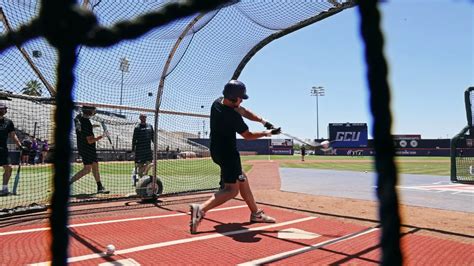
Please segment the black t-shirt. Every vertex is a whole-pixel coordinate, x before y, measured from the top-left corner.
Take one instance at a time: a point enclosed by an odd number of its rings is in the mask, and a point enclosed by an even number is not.
[[[15,130],[14,127],[13,121],[7,118],[2,118],[4,119],[0,119],[0,148],[5,149],[7,149],[7,140],[10,133]]]
[[[94,137],[93,128],[92,123],[91,123],[89,118],[86,118],[81,115],[83,114],[78,114],[75,118],[74,120],[76,132],[77,141],[77,145],[79,152],[96,152],[96,143],[89,144],[87,141],[87,137],[90,136]]]
[[[210,149],[213,156],[218,156],[224,158],[228,158],[239,155],[237,150],[236,141],[236,133],[240,134],[248,130],[248,127],[243,120],[242,116],[232,108],[222,104],[223,99],[222,97],[215,100],[211,107],[210,124],[211,133],[210,136]]]
[[[132,143],[134,151],[143,152],[151,151],[151,143],[153,140],[154,132],[153,127],[149,124],[147,123],[144,125],[140,123],[134,128]]]
[[[28,138],[23,139],[22,144],[24,146],[29,149],[31,149],[32,145],[32,141],[27,137]]]

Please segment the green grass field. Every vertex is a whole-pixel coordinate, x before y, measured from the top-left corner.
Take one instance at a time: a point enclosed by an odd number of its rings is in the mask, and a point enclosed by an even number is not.
[[[218,166],[209,159],[198,159],[194,160],[159,160],[158,165],[158,173],[163,182],[164,194],[174,193],[193,190],[203,190],[217,188],[220,177],[220,171]],[[106,188],[111,191],[111,195],[94,195],[97,187],[91,173],[73,184],[71,201],[80,201],[88,198],[103,197],[115,197],[135,194],[135,189],[132,185],[131,176],[134,165],[133,162],[100,162],[99,164],[102,181]],[[284,156],[278,155],[272,156],[263,155],[259,156],[242,156],[242,162],[244,171],[248,172],[251,168],[250,160],[270,160],[279,161],[280,167],[295,168],[304,168],[327,169],[354,171],[374,171],[373,164],[373,157],[325,156],[306,156],[306,162],[302,163],[299,156]],[[52,193],[52,169],[50,165],[39,165],[22,167],[18,195],[0,198],[0,209],[28,205],[32,203],[38,203],[43,204],[48,203]],[[450,161],[448,157],[396,157],[396,162],[400,173],[449,176],[450,172]],[[73,164],[71,176],[82,168],[82,164]],[[9,185],[11,191],[16,171],[15,166]]]
[[[245,162],[251,160],[266,160],[285,161],[280,163],[280,167],[289,168],[304,168],[327,169],[354,171],[375,171],[373,164],[374,158],[368,156],[362,157],[340,156],[305,156],[306,163],[301,163],[301,157],[296,155],[292,156],[272,155],[274,156],[261,155],[259,156],[246,156],[241,159]],[[399,173],[428,175],[449,176],[450,174],[450,157],[395,157],[397,168]]]
[[[158,161],[158,173],[163,183],[163,194],[169,194],[188,191],[216,189],[218,187],[220,178],[220,168],[209,159],[200,159],[198,160],[162,160]],[[110,195],[95,195],[96,189],[96,184],[91,172],[73,184],[71,192],[71,201],[81,201],[89,198],[102,197],[113,197],[131,195],[135,195],[135,187],[132,186],[132,180],[131,178],[134,167],[134,162],[99,162],[99,169],[103,185],[110,191]],[[5,197],[0,197],[0,209],[28,205],[32,203],[38,203],[43,204],[48,202],[52,194],[52,165],[37,165],[35,166],[23,166],[21,170],[21,176],[18,188],[18,195]],[[76,163],[72,165],[71,176],[83,168],[82,164]],[[14,167],[12,176],[8,186],[11,192],[17,167]],[[244,171],[249,171],[252,166],[243,164]],[[151,174],[152,170],[148,173]]]

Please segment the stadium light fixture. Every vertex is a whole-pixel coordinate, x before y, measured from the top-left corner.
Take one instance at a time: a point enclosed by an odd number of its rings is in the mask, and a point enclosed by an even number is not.
[[[325,91],[324,87],[320,86],[313,86],[311,89],[311,96],[315,96],[316,98],[316,106],[317,130],[317,138],[319,141],[319,119],[318,102],[318,98],[321,96],[325,96]]]
[[[122,73],[121,77],[121,81],[120,98],[120,103],[118,104],[122,105],[123,95],[124,74],[124,73],[129,72],[129,68],[130,62],[126,57],[124,57],[120,59],[120,65],[119,69],[121,72]],[[121,109],[120,112],[121,114]]]

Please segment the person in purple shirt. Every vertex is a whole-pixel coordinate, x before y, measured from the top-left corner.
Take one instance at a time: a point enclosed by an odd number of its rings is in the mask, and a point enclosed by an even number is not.
[[[34,165],[36,162],[35,158],[36,158],[39,149],[37,140],[33,137],[32,138],[31,143],[32,141],[29,157],[29,162]]]

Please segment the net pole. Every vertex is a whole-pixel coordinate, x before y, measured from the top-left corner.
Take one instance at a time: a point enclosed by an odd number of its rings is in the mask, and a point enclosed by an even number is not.
[[[382,228],[380,243],[382,251],[381,265],[402,265],[402,255],[400,247],[400,226],[401,222],[398,207],[398,197],[395,187],[397,183],[397,170],[394,161],[395,150],[394,149],[392,135],[390,131],[392,119],[390,109],[390,88],[387,80],[388,68],[383,52],[384,39],[380,27],[380,14],[377,7],[378,0],[359,1],[358,9],[361,19],[360,31],[365,45],[365,57],[367,68],[367,79],[369,84],[371,112],[373,117],[374,123],[373,136],[374,134],[375,162],[375,166],[378,174],[377,183],[377,194],[379,201],[379,215]]]
[[[325,12],[320,13],[315,16],[302,21],[296,24],[285,29],[270,35],[258,43],[246,54],[237,67],[232,75],[232,79],[238,79],[241,73],[247,64],[260,50],[271,42],[298,30],[305,27],[330,17],[346,9],[356,6],[356,0],[351,0],[341,4],[336,1],[331,0],[330,3],[334,5],[334,7]]]
[[[19,51],[21,54],[25,59],[27,63],[32,69],[33,71],[45,86],[52,97],[56,94],[56,90],[55,89],[47,80],[33,62],[31,58],[25,50],[25,49],[21,47],[21,45],[17,43],[16,46]],[[10,24],[2,8],[0,6],[0,19],[4,25],[5,28],[7,33],[12,32],[12,29]]]
[[[473,125],[473,116],[472,101],[474,97],[473,93],[472,92],[474,91],[474,87],[469,87],[465,92],[465,97],[466,114],[468,125],[472,127]]]
[[[55,126],[54,137],[56,146],[54,159],[53,186],[53,192],[51,200],[51,217],[50,221],[51,227],[52,241],[50,249],[52,256],[52,265],[66,265],[68,256],[69,232],[68,227],[70,188],[69,184],[71,168],[70,160],[71,156],[71,141],[68,137],[72,127],[72,114],[73,110],[72,91],[74,80],[74,68],[77,62],[75,51],[78,45],[75,38],[71,38],[68,32],[80,32],[81,25],[76,20],[69,29],[61,29],[57,26],[52,29],[44,32],[46,39],[58,50],[59,60],[57,66],[57,73],[58,77],[57,84],[58,91],[57,96],[57,107],[54,115],[55,121]],[[62,22],[67,21],[67,17],[74,13],[71,8],[75,2],[71,0],[61,2],[62,4],[54,3],[50,1],[42,1],[40,15],[45,28],[49,25],[60,25]]]
[[[156,191],[157,167],[158,136],[159,116],[165,80],[172,60],[183,39],[192,28],[206,13],[200,13],[188,24],[178,38],[174,45],[169,54],[161,76],[156,101],[155,113],[154,130],[154,140],[153,163],[152,188],[152,192]]]

